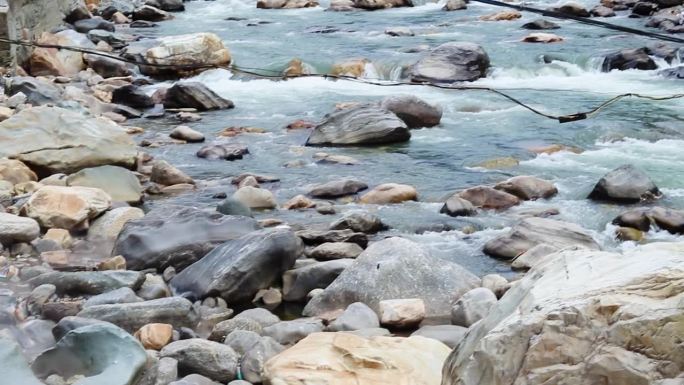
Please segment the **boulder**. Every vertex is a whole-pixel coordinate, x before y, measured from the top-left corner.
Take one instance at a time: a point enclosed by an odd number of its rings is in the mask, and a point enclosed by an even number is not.
[[[542,30],[559,29],[560,26],[550,21],[543,19],[537,19],[530,22],[523,24],[521,28],[525,29],[534,30]]]
[[[179,273],[172,279],[170,283],[174,290],[179,293],[190,292],[200,299],[210,295],[219,295],[229,303],[238,303],[252,299],[258,290],[270,287],[286,270],[290,269],[303,250],[302,242],[292,231],[279,229],[281,230],[265,230],[253,232],[233,241],[227,242],[213,250],[200,260]]]
[[[611,53],[605,56],[602,65],[602,69],[605,73],[615,69],[620,70],[636,69],[643,70],[653,70],[658,68],[654,60],[649,56],[649,52],[647,48],[643,47],[644,48],[632,49],[626,49],[614,52]]]
[[[389,183],[385,183],[375,187],[360,198],[360,202],[366,204],[392,204],[412,200],[418,200],[418,195],[416,189],[412,186],[403,184]]]
[[[0,180],[6,181],[14,185],[28,182],[37,181],[37,176],[33,171],[22,162],[14,159],[0,158]]]
[[[86,294],[94,295],[125,287],[136,290],[140,287],[144,279],[141,273],[130,271],[83,271],[79,272],[48,272],[27,280],[34,287],[46,284],[51,284],[55,286],[58,293],[63,294],[81,295]]]
[[[87,318],[110,322],[132,333],[138,330],[145,325],[153,323],[165,323],[173,325],[175,328],[184,327],[194,327],[197,321],[196,316],[192,308],[192,303],[186,299],[179,297],[169,297],[160,299],[141,302],[116,304],[96,305],[85,308],[79,312],[78,317]]]
[[[169,357],[178,360],[178,370],[181,375],[192,373],[203,375],[211,379],[221,383],[225,383],[236,378],[238,362],[238,356],[230,347],[220,343],[196,338],[173,342],[161,350],[160,355],[162,358]]]
[[[98,305],[111,304],[125,303],[142,302],[143,300],[135,294],[135,293],[128,285],[120,288],[112,290],[90,297],[83,305],[84,309],[86,307]]]
[[[478,186],[466,189],[456,194],[456,196],[470,202],[474,207],[486,209],[504,210],[520,203],[520,199],[514,195],[485,186]]]
[[[219,159],[231,161],[238,159],[242,159],[245,154],[249,154],[248,147],[242,144],[232,143],[226,143],[222,144],[218,143],[219,144],[213,144],[207,145],[198,150],[196,155],[201,158],[212,159]]]
[[[263,326],[258,322],[250,318],[236,317],[234,318],[219,322],[213,328],[208,338],[208,339],[213,341],[222,342],[231,334],[238,332],[247,332],[259,335],[263,332]]]
[[[38,47],[33,50],[29,59],[30,72],[34,76],[73,76],[85,68],[82,53],[69,50],[60,50],[56,48],[48,48]],[[66,30],[55,34],[44,32],[36,41],[41,44],[70,46],[87,49],[93,49],[96,47],[85,36],[75,31],[70,30]],[[90,21],[84,20],[78,23],[89,22]]]
[[[277,342],[273,338],[267,337],[261,337],[257,342],[248,349],[242,357],[240,364],[242,374],[245,379],[249,381],[248,383],[262,383],[262,373],[264,364],[273,357],[285,350],[285,347]]]
[[[380,325],[402,329],[414,327],[420,324],[426,316],[425,305],[422,299],[404,299],[384,300],[379,303],[380,315]]]
[[[522,254],[538,244],[547,243],[559,248],[572,247],[582,247],[594,250],[601,249],[594,239],[588,234],[586,230],[576,224],[543,218],[532,217],[523,220],[512,228],[509,233],[498,237],[487,242],[484,247],[484,252],[492,257],[504,259],[512,259]]]
[[[168,13],[167,12],[155,7],[147,5],[141,7],[136,9],[132,13],[132,19],[136,21],[142,20],[143,21],[148,21],[155,22],[168,20],[173,19],[173,16]]]
[[[460,326],[469,327],[478,321],[487,316],[490,310],[497,302],[497,297],[492,291],[486,288],[480,287],[471,290],[463,295],[454,305],[451,312],[451,320],[452,324]]]
[[[488,316],[472,327],[465,339],[447,360],[444,366],[442,385],[507,384],[518,383],[531,385],[556,383],[571,384],[675,384],[682,375],[680,351],[677,340],[682,319],[679,307],[684,295],[677,287],[684,279],[684,248],[682,243],[659,243],[639,247],[623,254],[582,250],[561,252],[531,270],[491,309]]]
[[[589,17],[590,15],[589,11],[581,4],[574,2],[570,1],[560,5],[561,6],[553,7],[550,10],[574,16],[581,17]]]
[[[414,242],[405,239],[394,237],[374,243],[367,249],[330,285],[320,294],[314,297],[306,306],[303,313],[309,316],[322,314],[331,311],[345,308],[353,302],[361,302],[371,307],[374,311],[379,312],[379,303],[383,300],[409,298],[421,298],[425,303],[427,316],[446,315],[450,313],[451,305],[464,293],[480,284],[479,279],[459,265],[434,257],[426,250]]]
[[[517,197],[522,200],[534,200],[542,198],[549,198],[557,194],[558,192],[557,188],[550,182],[531,176],[516,176],[499,183],[494,186],[495,189],[504,191]]]
[[[135,334],[136,337],[146,349],[156,350],[160,350],[171,342],[173,331],[173,326],[169,324],[155,323],[151,324],[148,324],[139,329]]]
[[[409,73],[411,81],[420,83],[424,82],[433,83],[451,83],[463,81],[473,81],[486,76],[486,72],[490,64],[488,55],[481,46],[473,43],[459,42],[449,42],[441,45],[431,50],[421,59],[410,68]]]
[[[231,197],[229,197],[221,202],[217,207],[217,211],[225,215],[231,215],[252,217],[251,209],[243,203]]]
[[[608,173],[601,178],[587,198],[602,201],[611,201],[619,203],[633,203],[645,200],[652,200],[658,198],[662,195],[659,189],[648,176],[645,172],[631,165],[623,165]]]
[[[310,253],[310,257],[320,261],[324,261],[358,257],[364,250],[358,244],[346,242],[329,242],[316,246]]]
[[[539,243],[516,257],[511,262],[511,269],[528,269],[537,265],[548,255],[556,252],[560,249],[550,244],[544,243]]]
[[[269,310],[261,308],[251,308],[243,311],[235,316],[234,319],[247,319],[252,320],[256,322],[263,327],[270,326],[278,322],[280,322],[280,318],[269,311]]]
[[[199,111],[234,108],[234,105],[232,101],[224,99],[211,90],[204,84],[197,82],[183,82],[177,83],[166,91],[164,102],[164,108],[193,108]]]
[[[114,123],[105,120],[88,117],[76,112],[55,107],[37,107],[25,109],[0,123],[0,141],[4,143],[0,148],[0,157],[10,157],[18,159],[27,165],[41,177],[57,173],[72,173],[84,168],[110,164],[129,168],[133,166],[137,152],[133,142],[123,129]]]
[[[480,17],[480,20],[487,21],[509,21],[518,19],[522,17],[522,15],[520,12],[513,10],[507,10],[485,15]]]
[[[174,206],[163,206],[150,211],[144,218],[128,221],[119,235],[112,255],[121,255],[125,257],[129,269],[138,270],[153,268],[162,271],[172,265],[178,272],[203,257],[216,246],[228,240],[238,238],[260,228],[254,219],[242,216],[225,216],[216,212],[207,212],[190,207]]]
[[[143,91],[140,87],[131,84],[116,88],[112,92],[111,102],[114,103],[120,104],[134,108],[144,109],[156,106],[154,100]]]
[[[447,0],[447,1],[443,7],[442,10],[448,11],[452,11],[459,10],[467,9],[467,2],[464,0]]]
[[[312,290],[318,288],[324,289],[339,276],[342,271],[351,265],[352,259],[336,259],[328,261],[312,263],[302,267],[286,271],[283,275],[283,300],[292,302],[301,301],[306,299],[308,293]]]
[[[434,339],[443,343],[452,349],[456,348],[466,335],[468,328],[455,325],[426,325],[412,333],[411,336],[419,336]]]
[[[204,142],[205,138],[204,134],[189,127],[181,125],[174,128],[169,135],[172,139],[182,140],[191,143]]]
[[[187,35],[169,36],[158,39],[158,44],[146,50],[142,55],[142,63],[154,64],[181,66],[173,69],[140,65],[142,74],[153,76],[170,76],[179,77],[215,67],[226,66],[231,63],[231,54],[218,36],[212,33],[197,33]]]
[[[92,30],[102,30],[111,32],[115,32],[115,27],[113,23],[108,21],[101,18],[87,18],[76,21],[74,24],[75,31],[80,33],[85,34]]]
[[[565,41],[562,37],[555,34],[538,32],[529,34],[521,39],[522,42],[535,43],[555,43]]]
[[[348,229],[357,232],[372,234],[387,229],[387,227],[378,216],[364,211],[351,211],[344,214],[342,217],[335,221],[330,225],[330,229],[335,230],[341,230]]]
[[[439,124],[442,116],[442,108],[437,105],[432,105],[412,95],[399,95],[387,97],[380,102],[380,107],[388,110],[392,112],[406,124],[408,128],[432,127]]]
[[[183,0],[146,0],[146,4],[160,9],[164,11],[171,12],[175,12],[184,11],[185,9]]]
[[[412,0],[352,0],[353,7],[362,9],[371,10],[385,9],[389,8],[404,7],[413,7],[413,3]]]
[[[30,218],[20,217],[12,214],[0,212],[0,244],[7,245],[11,245],[15,243],[30,242],[37,238],[40,234],[40,227],[37,221]]]
[[[410,28],[406,27],[395,27],[391,28],[387,28],[384,33],[390,36],[396,37],[407,36],[415,36],[415,34]]]
[[[299,210],[312,208],[316,208],[316,203],[310,199],[305,196],[300,194],[292,198],[282,205],[283,210]]]
[[[348,195],[352,195],[368,188],[366,184],[357,180],[351,179],[339,179],[341,180],[336,180],[315,186],[310,190],[309,195],[316,198],[336,198]]]
[[[250,186],[245,186],[240,188],[233,194],[232,199],[240,202],[250,209],[272,209],[277,207],[277,202],[276,202],[272,192],[268,190]]]
[[[152,182],[167,186],[179,184],[195,184],[194,180],[182,171],[173,166],[164,160],[155,160],[152,167],[150,178]]]
[[[132,73],[127,63],[114,59],[99,55],[85,54],[83,57],[88,67],[104,78],[121,77],[130,76]]]
[[[297,231],[296,235],[302,239],[306,245],[318,245],[331,242],[344,242],[355,243],[364,249],[368,243],[368,238],[366,234],[360,233],[356,233],[350,230],[331,230],[325,231],[307,230]]]
[[[654,207],[650,208],[638,208],[627,211],[621,214],[612,221],[614,225],[632,228],[644,231],[649,231],[653,225],[674,234],[684,234],[684,211],[660,207]]]
[[[294,346],[269,360],[264,367],[263,378],[266,383],[287,385],[304,384],[345,384],[366,385],[389,384],[434,385],[440,383],[441,366],[451,350],[439,341],[418,336],[406,338],[398,337],[376,337],[368,339],[348,333],[316,333],[309,336]]]
[[[7,95],[12,96],[8,101],[8,106],[15,108],[20,104],[27,103],[36,106],[48,104],[55,104],[61,101],[63,92],[59,87],[43,78],[27,77],[14,77],[10,79],[7,91]]]
[[[324,328],[322,321],[316,318],[301,318],[289,321],[282,321],[274,324],[263,329],[263,335],[273,338],[274,340],[283,345],[293,345],[311,334],[322,332]]]
[[[114,242],[123,229],[125,224],[129,221],[143,218],[145,214],[140,208],[130,207],[118,207],[106,212],[91,223],[88,232],[87,240],[92,242],[103,241],[110,245],[110,252]]]
[[[71,331],[58,341],[55,347],[42,353],[32,364],[33,371],[43,379],[55,373],[63,378],[71,378],[81,376],[86,377],[74,383],[78,385],[127,385],[135,383],[147,360],[147,356],[144,349],[130,334],[111,324],[102,323],[82,327]]]
[[[327,331],[352,331],[366,329],[379,328],[380,324],[377,313],[366,305],[360,302],[356,302],[351,304],[332,322],[328,326]]]
[[[83,169],[76,173],[69,175],[67,182],[67,186],[78,186],[98,188],[106,192],[111,197],[113,201],[118,201],[130,203],[137,203],[141,201],[143,192],[142,187],[137,177],[130,171],[122,167],[106,165],[92,168]]]
[[[612,17],[616,16],[616,15],[615,11],[611,8],[602,5],[598,5],[593,8],[592,8],[590,12],[592,16],[597,17]]]
[[[440,213],[443,213],[453,217],[462,216],[471,216],[476,215],[477,211],[471,202],[456,195],[452,195],[445,203],[440,210]]]
[[[393,113],[384,109],[368,105],[360,105],[331,113],[321,124],[315,127],[308,139],[306,144],[310,146],[329,145],[370,145],[395,143],[408,141],[411,135],[406,124]]]
[[[23,208],[27,216],[36,220],[41,226],[49,228],[60,228],[69,230],[80,226],[87,225],[89,220],[95,218],[111,207],[111,198],[103,191],[96,188],[82,187],[42,186],[29,199]]]
[[[674,79],[679,80],[684,79],[684,66],[677,66],[679,67],[670,68],[659,71],[658,74],[659,75],[669,79]]]
[[[316,7],[320,4],[315,0],[258,0],[256,6],[261,9],[286,9],[305,8]]]

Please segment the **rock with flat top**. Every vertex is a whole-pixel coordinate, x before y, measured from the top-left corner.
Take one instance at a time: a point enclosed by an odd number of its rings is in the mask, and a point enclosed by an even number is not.
[[[181,77],[217,67],[230,65],[232,59],[229,51],[218,36],[212,33],[197,33],[185,35],[169,36],[157,39],[156,44],[142,53],[142,59],[143,63],[178,66],[173,68],[165,68],[140,65],[140,70],[144,75],[167,77]]]
[[[85,187],[42,186],[33,194],[24,207],[26,215],[36,220],[41,226],[49,228],[60,228],[69,230],[81,226],[88,226],[88,221],[98,216],[111,207],[111,198],[103,191],[97,188]]]
[[[220,109],[226,109],[233,108],[234,105],[232,101],[224,99],[211,90],[204,84],[197,82],[181,82],[176,84],[167,90],[165,95],[164,104],[164,108],[193,108],[199,111],[204,111]]]
[[[334,145],[372,145],[396,143],[408,141],[411,136],[409,129],[403,121],[393,113],[384,109],[367,105],[360,105],[331,113],[325,121],[314,128],[307,141],[307,146]]]
[[[417,82],[444,83],[452,83],[462,81],[473,81],[486,76],[486,72],[489,67],[489,57],[482,47],[474,43],[460,42],[450,42],[441,45],[429,51],[426,55],[410,68],[409,75],[412,81]]]
[[[645,172],[631,165],[623,165],[613,170],[602,177],[589,195],[590,199],[602,201],[610,201],[620,203],[633,203],[645,200],[651,200],[659,198],[662,194],[658,188]]]

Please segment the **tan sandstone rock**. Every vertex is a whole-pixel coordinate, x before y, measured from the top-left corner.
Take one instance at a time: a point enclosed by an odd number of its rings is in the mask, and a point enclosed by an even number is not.
[[[141,342],[145,349],[160,350],[165,346],[171,342],[173,331],[172,325],[160,323],[152,323],[144,326],[135,333],[135,337]]]
[[[360,203],[371,204],[384,204],[399,203],[411,200],[417,200],[418,196],[416,189],[412,186],[403,184],[387,183],[386,184],[378,185],[360,198]]]
[[[60,228],[69,230],[82,225],[87,225],[89,220],[96,217],[111,207],[111,198],[103,191],[97,188],[77,187],[43,186],[33,194],[24,207],[27,216],[36,219],[43,227],[52,228]]]

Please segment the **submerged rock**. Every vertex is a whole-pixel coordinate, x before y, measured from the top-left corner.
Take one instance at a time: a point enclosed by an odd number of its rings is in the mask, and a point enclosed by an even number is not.
[[[488,55],[481,46],[473,43],[459,42],[449,42],[441,45],[431,50],[410,69],[410,77],[412,82],[451,83],[461,81],[473,81],[486,76],[486,72],[490,64]]]
[[[9,333],[0,333],[0,373],[2,373],[3,381],[9,384],[34,385],[43,385],[43,382],[37,379],[23,356],[19,345]]]
[[[335,112],[329,115],[324,122],[315,127],[308,139],[306,144],[310,146],[323,145],[364,145],[398,143],[408,141],[411,135],[405,123],[394,114],[384,109],[366,105],[362,105]]]
[[[611,53],[605,56],[602,66],[602,71],[607,72],[615,69],[620,70],[636,69],[643,70],[653,70],[658,68],[655,62],[649,55],[648,49],[644,47],[645,48],[631,49],[625,49]]]
[[[658,198],[662,195],[660,191],[646,173],[632,165],[623,165],[608,173],[601,178],[587,198],[602,201],[611,201],[621,203],[633,203],[645,200],[652,200]]]
[[[614,219],[612,223],[619,226],[623,226],[643,231],[648,231],[654,225],[671,233],[678,234],[684,234],[684,211],[671,209],[662,207],[654,207],[652,208],[639,208],[630,210],[621,214]]]

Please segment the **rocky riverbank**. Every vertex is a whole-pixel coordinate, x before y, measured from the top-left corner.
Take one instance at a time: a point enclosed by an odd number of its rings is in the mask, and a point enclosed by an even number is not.
[[[96,53],[36,47],[21,67],[5,69],[0,104],[0,373],[8,384],[46,385],[377,384],[676,384],[683,377],[681,297],[684,268],[684,210],[670,205],[673,188],[664,188],[644,169],[627,162],[588,182],[574,204],[603,206],[613,214],[603,234],[563,216],[566,207],[556,207],[564,188],[549,177],[517,173],[515,158],[493,158],[475,165],[478,170],[507,169],[480,182],[442,189],[437,200],[407,176],[421,172],[399,162],[391,179],[364,178],[354,172],[383,167],[369,159],[389,146],[406,146],[428,129],[436,133],[455,124],[450,106],[400,92],[367,99],[338,102],[322,115],[308,113],[304,104],[283,131],[300,144],[283,151],[278,176],[260,171],[265,150],[244,138],[267,137],[263,142],[280,143],[263,128],[239,124],[209,134],[204,127],[251,100],[215,91],[202,78],[213,68],[229,69],[240,53],[211,31],[159,36],[152,33],[183,14],[187,4],[179,0],[86,0],[63,15],[63,25],[38,37],[40,43],[79,47]],[[421,57],[398,70],[401,80],[448,84],[486,80],[497,64],[485,45],[458,40],[420,49]],[[554,9],[574,15],[604,17],[632,15],[648,17],[647,25],[674,34],[682,29],[681,2],[603,2],[591,9],[569,2]],[[682,50],[675,46],[653,44],[601,54],[601,71],[652,71],[681,60]],[[475,257],[496,261],[499,271],[473,271],[416,238],[415,234],[446,234],[464,239],[482,239]],[[411,1],[334,0],[327,6],[336,16],[381,9],[414,7]],[[354,59],[333,64],[330,74],[372,78],[373,61]],[[424,203],[438,219],[423,225],[409,215],[388,220],[385,209],[411,208]],[[280,12],[321,6],[317,1],[258,1],[253,7]],[[292,59],[276,71],[291,78],[321,71],[307,61]],[[304,167],[319,167],[326,181],[307,180],[300,186],[290,186],[288,177]],[[576,147],[556,144],[528,148],[541,158],[583,152]],[[508,11],[482,15],[477,22],[511,22],[522,15]],[[532,32],[522,42],[563,44],[563,36]],[[227,165],[216,176],[187,167],[187,158],[204,165]],[[459,13],[473,5],[450,0],[438,12]],[[525,22],[525,30],[558,29],[550,20]],[[411,27],[385,29],[388,38],[413,37]],[[240,82],[250,84],[276,83],[234,71]],[[653,74],[659,79],[677,79],[677,66]],[[495,218],[492,228],[469,219]],[[206,194],[211,205],[187,203]],[[285,160],[287,152],[300,155],[296,160]]]

